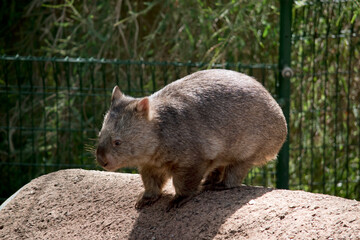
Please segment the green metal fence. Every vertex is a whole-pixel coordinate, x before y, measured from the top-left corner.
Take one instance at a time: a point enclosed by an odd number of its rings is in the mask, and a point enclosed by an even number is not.
[[[277,167],[275,161],[262,168],[253,169],[249,174],[246,183],[256,185],[273,186],[332,194],[345,197],[360,199],[360,82],[359,74],[360,58],[359,22],[357,3],[353,1],[290,1],[282,0],[281,11],[279,64],[266,64],[244,65],[240,63],[215,64],[210,66],[204,63],[155,62],[73,58],[43,58],[12,56],[0,56],[0,180],[0,197],[2,201],[24,184],[39,175],[65,168],[99,169],[95,163],[93,153],[98,131],[101,126],[103,116],[109,105],[111,90],[116,83],[125,93],[136,97],[150,94],[171,82],[192,72],[210,67],[233,69],[253,76],[265,86],[279,102],[288,118],[290,132],[288,141],[279,156]],[[292,78],[280,73],[286,66],[291,67],[295,73]]]
[[[296,1],[293,10],[292,41],[292,65],[295,71],[295,75],[291,80],[292,89],[291,94],[291,106],[290,163],[291,187],[297,189],[304,189],[309,191],[332,194],[350,198],[360,199],[360,79],[359,69],[360,65],[360,37],[359,32],[360,22],[358,17],[360,6],[359,1]]]
[[[1,175],[2,182],[0,186],[3,199],[34,177],[63,168],[76,168],[99,169],[95,163],[93,152],[98,131],[101,126],[104,114],[109,107],[112,88],[116,84],[127,94],[134,96],[141,96],[150,94],[176,79],[209,66],[199,63],[179,63],[111,60],[70,58],[56,59],[12,56],[1,56],[0,61],[0,98],[2,102],[0,123]],[[212,68],[225,68],[243,72],[255,76],[276,96],[277,74],[276,65],[269,65],[263,64],[253,65],[229,64],[213,65]],[[261,185],[273,185],[275,177],[274,163],[260,169],[253,169],[246,182]]]

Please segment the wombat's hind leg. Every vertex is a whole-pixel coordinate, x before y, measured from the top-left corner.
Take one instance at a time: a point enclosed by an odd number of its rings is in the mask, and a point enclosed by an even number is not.
[[[150,205],[157,201],[160,197],[161,195],[162,189],[169,177],[166,173],[165,171],[161,171],[161,169],[157,171],[150,167],[149,168],[143,167],[139,169],[145,189],[145,191],[141,194],[140,195],[135,206],[135,208],[140,209],[148,205]]]

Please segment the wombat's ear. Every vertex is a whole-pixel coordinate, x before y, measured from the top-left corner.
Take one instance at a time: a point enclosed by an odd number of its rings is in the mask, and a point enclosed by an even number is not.
[[[147,97],[145,97],[143,98],[137,102],[136,109],[137,112],[141,113],[149,119],[151,118],[150,115],[150,105],[149,98]]]
[[[117,100],[121,98],[122,96],[123,98],[123,95],[118,86],[116,86],[113,88],[111,101],[114,102],[112,101]]]

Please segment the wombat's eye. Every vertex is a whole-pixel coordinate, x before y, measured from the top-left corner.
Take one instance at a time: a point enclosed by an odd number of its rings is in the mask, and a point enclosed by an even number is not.
[[[117,146],[121,145],[121,141],[120,140],[116,140],[112,143],[116,146]]]

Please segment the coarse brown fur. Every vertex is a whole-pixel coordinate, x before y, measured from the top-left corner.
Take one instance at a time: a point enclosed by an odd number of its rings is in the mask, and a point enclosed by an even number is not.
[[[154,202],[161,196],[162,188],[168,179],[172,178],[176,193],[175,198],[169,203],[169,208],[180,206],[199,192],[202,187],[206,189],[225,189],[239,186],[252,166],[260,166],[275,158],[286,138],[287,132],[286,122],[280,107],[265,88],[254,79],[246,75],[232,71],[215,69],[196,72],[172,83],[148,97],[137,99],[123,95],[118,87],[114,87],[110,109],[106,115],[99,136],[99,142],[96,153],[98,163],[108,170],[115,170],[121,167],[132,166],[138,167],[144,184],[145,190],[136,203],[136,208],[141,208]]]

